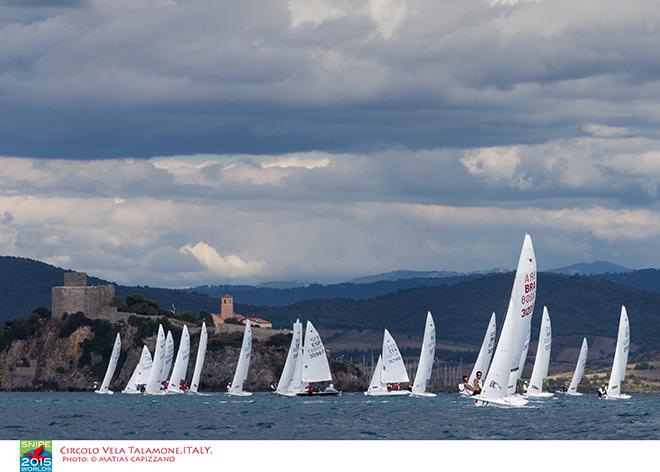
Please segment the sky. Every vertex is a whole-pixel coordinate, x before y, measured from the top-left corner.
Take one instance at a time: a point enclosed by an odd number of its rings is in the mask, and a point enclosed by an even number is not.
[[[533,236],[540,270],[586,261],[606,260],[634,268],[660,266],[660,203],[660,12],[655,1],[561,0],[241,0],[0,0],[0,254],[28,257],[124,283],[179,287],[210,283],[250,283],[269,280],[339,281],[356,276],[398,269],[469,271],[497,267],[514,268],[525,231]]]

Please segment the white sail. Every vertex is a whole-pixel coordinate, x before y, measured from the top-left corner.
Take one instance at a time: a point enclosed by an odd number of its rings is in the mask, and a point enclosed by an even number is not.
[[[469,378],[469,382],[472,386],[478,372],[482,372],[482,382],[486,377],[492,356],[495,349],[496,333],[496,314],[493,312],[491,317],[476,361]]]
[[[387,329],[386,329],[384,333],[382,352],[382,365],[383,369],[382,374],[382,383],[400,383],[409,382],[409,379],[402,356],[395,341]]]
[[[196,361],[190,388],[190,392],[196,393],[198,392],[199,384],[201,376],[201,373],[205,359],[205,357],[207,346],[208,335],[205,321],[204,323],[203,321],[201,329],[200,339],[197,352]]]
[[[234,377],[231,385],[230,394],[239,395],[243,393],[244,384],[247,379],[251,356],[252,340],[252,335],[251,326],[249,320],[246,320],[246,322],[242,344],[238,362]]]
[[[181,385],[182,381],[185,381],[190,355],[190,339],[189,332],[185,324],[183,328],[179,347],[170,379],[168,383],[167,393],[182,393]]]
[[[536,355],[532,373],[527,393],[531,396],[537,395],[543,393],[543,382],[548,373],[551,351],[552,334],[551,323],[548,311],[544,306]],[[551,395],[546,392],[545,396]]]
[[[587,339],[583,337],[583,340],[576,367],[567,393],[571,395],[575,395],[578,393],[577,390],[585,371],[586,363],[588,355],[588,346]]]
[[[311,383],[316,382],[331,381],[332,377],[328,361],[323,343],[319,334],[311,322],[307,321],[305,336],[305,348],[303,352],[303,366],[301,379],[303,383]]]
[[[377,363],[372,375],[372,377],[368,388],[368,392],[371,391],[376,391],[381,390],[385,388],[385,386],[382,382],[382,356],[379,354]]]
[[[147,347],[143,345],[141,356],[135,368],[131,377],[123,391],[123,393],[141,393],[137,386],[142,385],[146,385],[148,380],[152,365],[152,357]]]
[[[294,367],[293,377],[288,387],[287,394],[290,395],[295,395],[304,391],[304,387],[302,379],[303,363],[304,343],[301,339],[301,345],[298,357],[297,358]],[[302,331],[302,325],[301,327],[301,333]]]
[[[300,349],[302,341],[302,325],[299,320],[297,320],[293,325],[293,332],[290,346],[280,379],[277,386],[276,392],[282,395],[287,393],[293,379],[297,360],[300,354]]]
[[[100,387],[96,392],[102,394],[111,393],[109,390],[109,386],[115,371],[121,352],[121,338],[119,333],[117,333],[113,347],[110,359],[107,367],[106,372]]]
[[[161,370],[160,381],[163,382],[169,378],[170,370],[171,369],[174,356],[174,344],[173,337],[171,331],[168,331],[166,338],[165,344],[165,348]]]
[[[412,389],[412,393],[424,393],[426,390],[428,381],[431,377],[436,345],[436,338],[435,327],[431,312],[428,310],[420,357]]]
[[[630,343],[630,333],[629,322],[625,306],[622,306],[616,347],[612,370],[608,385],[607,393],[607,397],[613,399],[623,397],[621,390],[621,384],[624,380],[628,358]]]
[[[161,386],[161,375],[162,367],[165,351],[166,338],[165,337],[162,325],[159,325],[158,333],[154,352],[153,363],[145,391],[148,394],[155,394],[160,392]]]
[[[531,238],[527,233],[524,239],[513,285],[510,300],[502,330],[482,392],[479,396],[484,401],[496,403],[503,403],[515,406],[526,404],[525,400],[515,401],[511,400],[511,396],[509,382],[512,377],[512,371],[520,369],[520,362],[524,350],[525,340],[530,329],[535,300],[537,284],[536,271],[536,260]]]

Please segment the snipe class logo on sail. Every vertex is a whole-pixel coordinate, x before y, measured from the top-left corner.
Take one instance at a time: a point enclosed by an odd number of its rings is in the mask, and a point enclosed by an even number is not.
[[[20,472],[52,472],[52,440],[20,440]]]

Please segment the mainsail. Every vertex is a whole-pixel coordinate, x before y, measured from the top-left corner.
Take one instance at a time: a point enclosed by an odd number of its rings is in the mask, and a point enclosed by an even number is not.
[[[332,377],[324,346],[319,334],[311,322],[307,321],[305,336],[305,347],[303,353],[303,366],[301,379],[303,383],[311,383],[316,382],[331,381]]]
[[[203,322],[201,329],[200,339],[197,352],[196,361],[190,388],[190,391],[194,393],[198,393],[199,384],[201,376],[201,372],[204,364],[207,345],[208,336],[206,324],[207,323]]]
[[[161,365],[160,381],[163,382],[169,378],[170,370],[171,369],[174,356],[174,344],[173,337],[171,331],[168,331],[165,343],[165,347],[162,366]]]
[[[302,342],[302,325],[299,320],[297,320],[293,325],[293,332],[290,346],[282,373],[276,389],[276,393],[283,395],[287,393],[293,380],[297,360],[300,355],[300,350]]]
[[[535,300],[537,284],[536,271],[536,260],[531,238],[527,233],[524,239],[513,285],[510,300],[499,341],[481,394],[479,398],[485,401],[493,401],[501,403],[511,403],[510,396],[509,382],[514,372],[520,369],[520,361],[522,357],[526,338],[530,329]],[[516,402],[524,405],[525,400]]]
[[[162,325],[159,325],[157,338],[154,352],[153,363],[145,391],[148,394],[156,394],[160,392],[161,388],[161,374],[165,350],[166,339]]]
[[[491,317],[476,361],[469,378],[470,385],[473,385],[477,372],[482,372],[482,382],[486,377],[492,356],[495,349],[496,333],[496,314],[493,312]]]
[[[580,383],[584,374],[587,359],[588,355],[588,346],[587,339],[583,337],[583,340],[578,359],[576,367],[567,393],[570,395],[574,395],[578,394],[577,390]]]
[[[181,387],[181,383],[185,381],[190,354],[190,339],[189,332],[185,324],[183,328],[179,347],[170,379],[168,383],[167,393],[183,393]]]
[[[630,330],[627,312],[625,306],[622,306],[619,325],[616,349],[610,378],[607,391],[607,398],[618,398],[622,397],[621,384],[624,380],[628,358],[630,343]]]
[[[147,384],[152,365],[152,358],[147,346],[143,346],[141,356],[129,381],[123,391],[123,393],[140,393],[138,386]]]
[[[434,322],[430,311],[428,311],[427,316],[424,334],[419,363],[417,369],[412,389],[412,393],[424,393],[426,390],[428,381],[431,377],[436,345],[436,336]]]
[[[404,364],[402,356],[395,341],[387,329],[384,332],[382,352],[382,383],[400,383],[409,382],[409,377]]]
[[[550,317],[547,308],[544,306],[538,343],[534,365],[527,394],[532,396],[542,393],[543,387],[543,382],[548,372],[550,359],[551,349],[552,334]],[[551,395],[546,393],[546,396]]]
[[[121,338],[119,333],[117,333],[113,347],[110,359],[107,367],[106,372],[100,387],[96,392],[101,394],[112,393],[109,390],[109,386],[115,371],[121,352]]]
[[[238,362],[234,377],[231,385],[230,394],[238,395],[242,395],[245,381],[247,379],[251,356],[252,340],[252,336],[251,325],[248,319],[246,322],[242,344]]]

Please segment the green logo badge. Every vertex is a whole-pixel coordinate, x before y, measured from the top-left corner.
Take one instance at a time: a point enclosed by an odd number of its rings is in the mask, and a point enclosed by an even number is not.
[[[20,440],[20,472],[52,472],[52,440]]]

